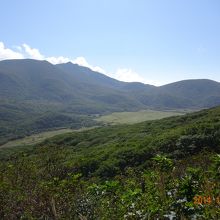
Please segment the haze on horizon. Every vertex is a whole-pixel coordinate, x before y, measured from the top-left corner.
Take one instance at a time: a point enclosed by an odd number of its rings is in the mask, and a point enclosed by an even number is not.
[[[77,1],[68,0],[62,1],[55,0],[41,1],[14,1],[10,0],[1,2],[2,10],[0,17],[1,21],[0,40],[0,60],[29,58],[49,61],[54,64],[59,63],[72,62],[92,69],[122,81],[136,81],[156,85],[161,85],[181,80],[202,78],[220,81],[220,68],[219,64],[220,56],[220,12],[220,2],[216,0],[207,1],[203,0],[182,0],[178,1],[168,0],[145,1],[123,0],[119,1],[97,0],[91,1],[87,0]]]

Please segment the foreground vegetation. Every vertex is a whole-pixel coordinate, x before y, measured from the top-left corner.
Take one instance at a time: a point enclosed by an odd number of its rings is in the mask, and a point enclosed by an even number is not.
[[[76,133],[62,134],[34,146],[22,152],[17,152],[8,156],[2,155],[0,166],[0,219],[142,219],[220,219],[220,154],[220,107],[200,112],[132,125],[109,126]]]

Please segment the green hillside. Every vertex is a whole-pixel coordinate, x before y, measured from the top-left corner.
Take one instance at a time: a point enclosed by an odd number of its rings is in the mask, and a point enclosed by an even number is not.
[[[220,83],[209,80],[186,80],[158,87],[141,83],[129,83],[119,81],[85,67],[70,63],[54,65],[46,61],[33,60],[29,59],[23,59],[19,60],[8,60],[0,61],[0,145],[10,140],[41,132],[47,131],[55,129],[70,128],[77,129],[81,127],[97,125],[97,122],[93,120],[95,115],[99,114],[103,115],[115,112],[128,112],[146,109],[162,110],[177,109],[198,109],[216,106],[220,104]]]
[[[160,92],[162,93],[175,94],[175,96],[184,98],[190,100],[188,99],[193,100],[193,104],[199,106],[208,107],[211,105],[219,104],[214,101],[220,100],[219,99],[219,83],[211,80],[203,79],[199,79],[195,80],[183,80],[178,82],[172,83],[159,87]]]
[[[177,219],[219,219],[220,213],[219,205],[220,185],[219,180],[220,154],[220,107],[185,115],[131,125],[109,126],[76,133],[61,134],[22,152],[17,152],[6,157],[1,150],[0,177],[0,219],[6,219],[168,219],[177,215]]]

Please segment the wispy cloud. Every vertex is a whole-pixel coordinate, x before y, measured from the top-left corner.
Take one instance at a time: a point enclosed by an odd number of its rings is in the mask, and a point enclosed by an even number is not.
[[[28,57],[39,60],[44,60],[45,58],[45,56],[40,53],[38,49],[34,48],[32,48],[28,45],[24,43],[23,45],[22,43],[22,48],[28,56]]]
[[[88,63],[86,59],[87,58],[85,58],[81,56],[74,59],[71,59],[67,57],[60,56],[56,57],[52,56],[51,57],[47,57],[40,52],[39,49],[35,48],[33,48],[27,44],[25,43],[19,46],[14,46],[15,50],[10,49],[5,47],[4,43],[2,42],[0,42],[0,60],[9,59],[19,59],[28,58],[40,60],[46,60],[51,63],[54,64],[58,64],[62,63],[71,62],[75,64],[77,64],[81,66],[87,67],[93,70],[104,74],[107,74],[107,72],[102,68],[98,66],[94,66]]]
[[[131,69],[124,68],[120,68],[116,71],[115,75],[115,79],[116,78],[121,81],[130,82],[142,82],[144,81],[144,77],[143,79],[139,74],[135,72]]]
[[[13,49],[6,48],[3,42],[0,42],[0,60],[9,59],[20,59],[24,58],[23,54],[12,50]]]
[[[131,69],[125,68],[120,68],[118,69],[117,69],[116,73],[112,75],[112,77],[121,81],[130,82],[141,82],[147,84],[153,84],[155,85],[158,84],[150,80],[145,79],[145,78],[136,72]]]
[[[98,66],[96,66],[90,65],[84,57],[78,57],[70,62],[77,64],[81,66],[87,67],[93,70],[94,71],[101,72],[99,73],[107,74],[105,70]]]
[[[57,57],[48,57],[44,59],[53,64],[57,64],[70,62],[72,61],[68,58],[61,56]]]
[[[66,57],[61,56],[55,57],[54,56],[48,57],[42,54],[37,48],[33,48],[24,42],[22,45],[13,46],[14,50],[5,47],[4,43],[0,41],[0,60],[9,59],[21,59],[28,58],[40,60],[46,60],[51,63],[53,64],[57,64],[71,62],[78,65],[90,68],[91,70],[102,73],[106,75],[121,81],[130,82],[140,82],[149,84],[153,83],[149,81],[131,69],[127,68],[121,68],[117,69],[115,73],[110,73],[105,70],[99,66],[92,65],[87,61],[85,57],[81,56],[74,59],[73,59]]]

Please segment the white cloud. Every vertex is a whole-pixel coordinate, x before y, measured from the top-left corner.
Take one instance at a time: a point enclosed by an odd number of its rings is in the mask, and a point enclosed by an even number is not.
[[[109,75],[105,70],[98,66],[95,66],[91,69],[94,71],[102,73],[106,75]]]
[[[74,59],[72,59],[65,57],[61,56],[55,57],[46,57],[45,55],[41,54],[39,50],[28,45],[29,44],[24,43],[20,46],[13,46],[14,49],[20,52],[17,52],[11,49],[5,48],[4,43],[2,42],[0,42],[0,60],[9,59],[16,59],[29,58],[39,60],[46,60],[51,63],[54,64],[58,64],[62,63],[71,62],[75,64],[77,64],[81,66],[87,67],[93,70],[101,73],[106,74],[106,71],[100,67],[98,66],[94,66],[88,63],[86,59],[85,58],[81,56]]]
[[[147,80],[139,74],[131,69],[124,68],[120,68],[118,69],[117,69],[116,73],[112,75],[112,77],[118,80],[126,82],[139,82],[147,84],[155,85],[158,84],[150,80]]]
[[[90,66],[84,57],[77,57],[77,58],[72,61],[72,62],[81,66],[89,67]]]
[[[112,77],[118,80],[126,82],[139,82],[147,84],[159,86],[161,84],[156,81],[151,80],[147,79],[131,69],[125,68],[120,68],[116,70],[115,74],[110,75],[110,77]]]
[[[53,64],[57,64],[66,63],[72,61],[70,59],[62,56],[58,56],[60,57],[48,57],[44,59]]]
[[[46,60],[49,62],[53,64],[57,64],[71,62],[75,64],[77,64],[81,66],[87,67],[93,70],[101,73],[106,74],[106,71],[100,67],[98,66],[94,66],[88,63],[86,59],[83,57],[78,57],[74,59],[72,59],[65,57],[61,56],[55,57],[46,57],[45,55],[41,54],[39,50],[28,45],[29,44],[24,43],[20,46],[14,46],[14,47],[18,52],[14,51],[11,49],[5,48],[4,43],[2,42],[0,42],[0,60],[9,59],[16,59],[29,58],[39,60]]]
[[[44,55],[41,54],[38,49],[34,48],[32,48],[28,45],[26,44],[22,44],[22,46],[24,50],[30,58],[37,59],[37,60],[41,60],[45,59]]]
[[[23,54],[20,53],[7,48],[5,46],[3,42],[0,42],[0,60],[9,59],[20,59],[24,58]]]
[[[130,82],[138,82],[142,81],[143,82],[144,80],[139,74],[135,72],[130,69],[125,68],[121,68],[117,70],[115,74],[115,78],[116,78],[121,81]]]
[[[90,65],[84,57],[78,57],[70,62],[73,62],[71,63],[77,64],[81,66],[87,67],[94,71],[100,72],[101,73],[106,74],[106,71],[100,67],[98,66],[94,66]]]
[[[45,55],[41,54],[39,50],[35,48],[33,48],[28,45],[24,43],[21,47],[19,46],[17,46],[17,50],[18,48],[21,52],[25,52],[27,56],[27,58],[29,58],[39,60],[46,60],[51,63],[53,64],[57,64],[69,62],[72,61],[69,58],[61,56],[55,57],[46,57]]]
[[[9,59],[19,59],[28,58],[40,60],[46,60],[51,63],[53,64],[57,64],[71,62],[78,65],[90,68],[91,70],[102,73],[108,76],[116,79],[121,81],[130,82],[140,82],[148,84],[158,84],[154,82],[147,80],[139,74],[132,70],[133,69],[124,68],[120,68],[114,73],[113,74],[106,71],[102,68],[98,66],[94,66],[88,63],[88,62],[85,58],[85,57],[80,56],[74,59],[72,59],[65,57],[61,56],[55,57],[48,57],[42,54],[41,54],[39,50],[28,45],[28,44],[24,43],[20,46],[15,46],[13,47],[16,51],[13,50],[5,47],[3,42],[0,42],[0,60]]]

